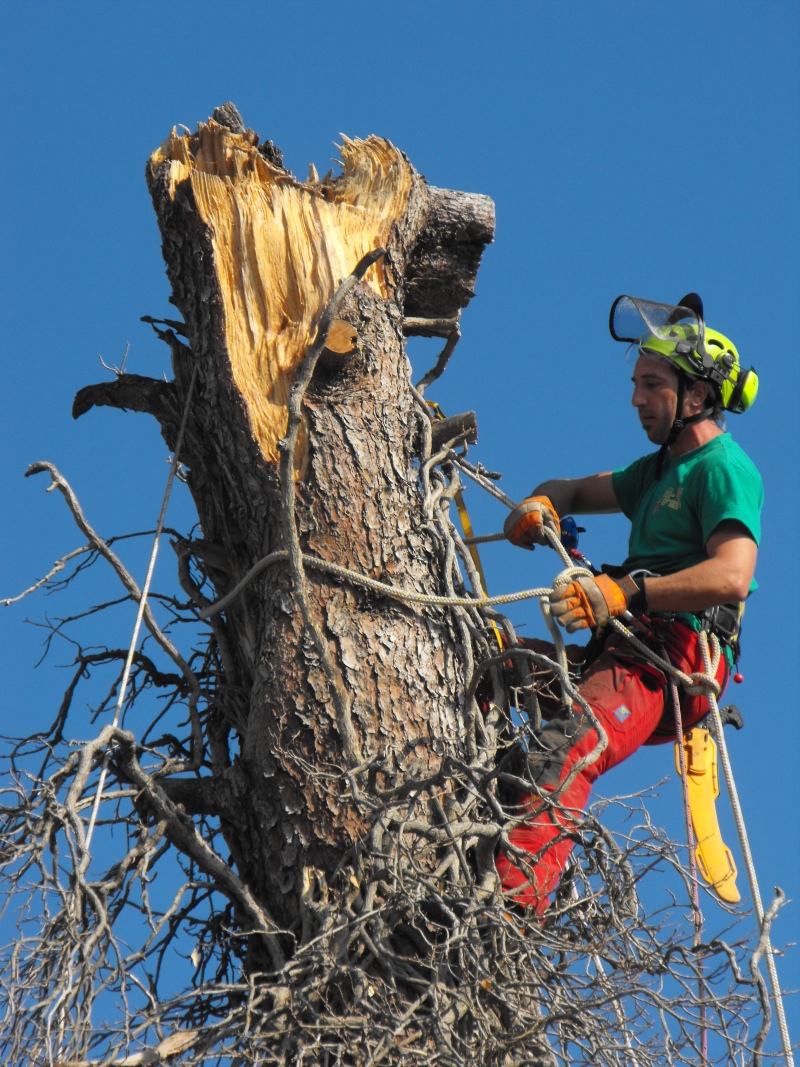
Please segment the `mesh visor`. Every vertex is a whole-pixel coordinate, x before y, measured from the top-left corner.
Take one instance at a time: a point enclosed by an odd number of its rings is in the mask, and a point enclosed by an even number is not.
[[[663,304],[624,295],[617,298],[612,305],[609,322],[610,333],[615,340],[636,343],[651,335],[663,340],[684,340],[695,346],[700,339],[702,326],[698,313],[686,307]]]

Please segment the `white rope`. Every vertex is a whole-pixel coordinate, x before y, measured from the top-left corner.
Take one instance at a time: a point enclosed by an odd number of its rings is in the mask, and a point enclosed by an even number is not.
[[[768,931],[764,930],[764,909],[745,822],[733,774],[723,730],[723,726],[715,693],[709,692],[708,697],[717,745],[746,868],[757,919],[765,945],[765,953],[786,1066],[794,1067],[794,1060],[775,959]],[[700,632],[700,645],[706,669],[710,666],[707,634]]]
[[[700,904],[698,871],[696,851],[696,842],[691,815],[687,762],[683,739],[684,733],[680,697],[675,681],[670,678],[669,685],[673,706],[675,724],[676,744],[682,787],[682,792],[687,840],[694,931],[693,946],[696,950],[702,944],[703,918]],[[701,1058],[704,1067],[708,1061],[708,1037],[703,958],[699,956],[697,961],[700,1008]]]
[[[144,584],[140,595],[137,613],[130,644],[120,685],[112,725],[117,728],[120,720],[133,662],[150,588],[172,488],[179,461],[179,457],[188,418],[189,409],[197,374],[197,368],[195,365],[188,389],[184,409],[163,498]],[[88,826],[84,845],[87,861],[110,760],[110,753],[107,749],[105,754]]]
[[[407,602],[436,606],[484,607],[518,602],[522,600],[548,596],[551,592],[550,587],[540,587],[504,595],[476,598],[427,594],[401,587],[395,587],[360,574],[341,565],[303,553],[302,560],[307,566],[326,572],[383,595]],[[255,577],[272,564],[288,559],[288,550],[277,550],[257,562],[230,592],[201,611],[198,617],[205,619],[226,609]]]

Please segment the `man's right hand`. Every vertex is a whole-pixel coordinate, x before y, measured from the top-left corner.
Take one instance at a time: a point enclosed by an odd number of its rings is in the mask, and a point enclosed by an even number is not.
[[[511,543],[520,547],[533,548],[535,544],[545,545],[549,544],[544,532],[545,528],[550,528],[560,539],[560,522],[554,506],[547,496],[532,496],[527,498],[509,513],[504,524],[504,533]]]

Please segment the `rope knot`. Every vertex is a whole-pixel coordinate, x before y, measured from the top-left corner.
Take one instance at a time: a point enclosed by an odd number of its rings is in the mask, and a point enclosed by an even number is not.
[[[720,695],[721,691],[721,687],[714,676],[699,671],[687,676],[685,674],[681,680],[684,689],[688,695],[704,695],[713,694],[715,697]]]

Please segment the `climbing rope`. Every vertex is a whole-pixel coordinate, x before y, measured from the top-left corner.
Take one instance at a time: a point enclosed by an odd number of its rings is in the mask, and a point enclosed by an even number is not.
[[[696,951],[702,943],[703,918],[700,904],[696,844],[692,823],[686,754],[683,742],[684,734],[679,692],[675,680],[670,680],[669,685],[674,711],[676,743],[681,781],[688,850],[694,932],[693,937],[693,947]],[[706,1064],[708,1060],[708,1038],[705,997],[705,987],[702,957],[698,955],[698,975],[700,1010],[701,1050],[702,1064]]]
[[[551,587],[540,587],[509,594],[487,597],[465,597],[428,594],[401,587],[392,586],[361,574],[341,565],[304,553],[301,558],[304,564],[314,569],[328,573],[379,594],[406,602],[435,606],[487,607],[518,602],[528,599],[550,596]],[[257,562],[229,593],[199,612],[199,618],[204,619],[224,611],[259,574],[272,565],[288,558],[288,550],[277,550]]]
[[[723,725],[715,693],[710,692],[708,696],[715,736],[741,848],[746,867],[757,919],[765,945],[765,952],[785,1061],[788,1067],[794,1067],[794,1059],[779,980],[769,933],[764,924],[765,915],[747,830],[733,774],[723,730]],[[708,672],[711,663],[707,634],[700,632],[700,645],[705,667]]]
[[[188,388],[181,421],[156,528],[144,584],[142,588],[132,635],[119,688],[112,726],[117,727],[120,721],[134,656],[137,648],[140,630],[144,616],[170,497],[179,462],[179,456],[188,419],[189,410],[197,375],[197,367],[195,365]],[[110,751],[106,750],[103,761],[99,780],[86,833],[84,848],[87,862],[89,855],[89,850],[103,793],[110,760]]]

